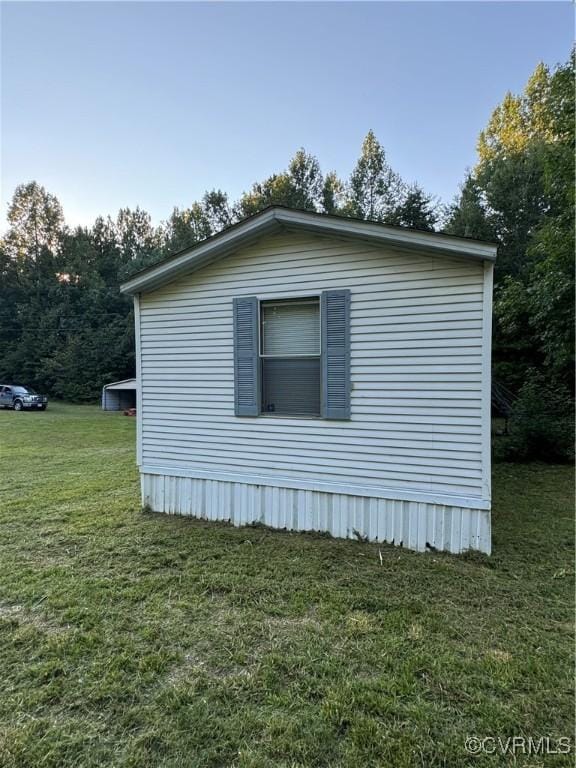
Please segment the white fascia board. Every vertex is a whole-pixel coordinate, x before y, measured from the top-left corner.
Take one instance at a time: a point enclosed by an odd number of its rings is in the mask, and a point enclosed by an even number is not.
[[[328,235],[350,237],[370,240],[371,242],[423,249],[433,252],[440,251],[444,254],[448,254],[482,260],[495,261],[497,246],[493,244],[436,233],[406,229],[352,219],[334,218],[320,214],[308,214],[300,211],[282,210],[276,213],[285,226],[294,225]]]
[[[275,211],[271,209],[258,216],[248,220],[242,225],[221,233],[205,242],[194,246],[180,255],[165,262],[139,276],[137,275],[120,286],[121,292],[132,294],[157,287],[183,271],[193,271],[255,239],[278,227],[275,215]]]
[[[314,234],[359,239],[380,245],[388,245],[404,249],[425,251],[431,255],[435,253],[480,261],[495,261],[497,249],[495,245],[441,234],[404,229],[368,222],[284,209],[271,208],[208,240],[193,247],[189,250],[134,277],[121,285],[120,292],[132,294],[156,288],[183,272],[192,272],[228,254],[266,234],[283,229],[305,230]]]

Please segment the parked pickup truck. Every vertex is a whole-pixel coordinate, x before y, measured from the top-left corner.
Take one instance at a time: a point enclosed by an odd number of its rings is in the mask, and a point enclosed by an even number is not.
[[[18,385],[0,385],[0,408],[10,408],[19,411],[24,409],[41,410],[46,410],[48,402],[47,396],[36,393],[32,388]]]

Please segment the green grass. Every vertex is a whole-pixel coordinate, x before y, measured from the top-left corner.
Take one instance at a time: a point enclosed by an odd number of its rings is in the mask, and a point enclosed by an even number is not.
[[[417,766],[572,765],[573,757],[467,756],[465,736],[571,736],[573,732],[573,562],[572,473],[569,467],[498,465],[495,470],[494,556],[419,554],[391,547],[255,528],[235,529],[229,526],[141,512],[134,458],[134,420],[88,407],[55,404],[45,413],[0,412],[0,759],[1,768],[127,767],[292,766]]]

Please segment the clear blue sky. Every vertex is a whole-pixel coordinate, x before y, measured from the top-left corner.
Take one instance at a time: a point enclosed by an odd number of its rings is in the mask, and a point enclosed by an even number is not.
[[[363,136],[371,127],[386,149],[390,163],[408,181],[417,181],[428,191],[450,202],[474,157],[477,135],[507,90],[520,91],[539,60],[552,65],[568,58],[573,37],[573,10],[570,2],[318,3],[2,3],[2,229],[8,202],[16,185],[35,178],[62,201],[68,224],[91,223],[97,214],[115,214],[120,207],[141,205],[158,222],[168,216],[173,206],[187,206],[208,189],[220,187],[235,198],[253,182],[283,168],[300,145],[318,157],[324,172],[333,169],[346,178],[355,163]]]

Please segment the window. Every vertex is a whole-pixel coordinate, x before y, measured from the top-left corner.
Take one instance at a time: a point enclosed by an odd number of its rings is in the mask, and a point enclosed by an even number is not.
[[[320,302],[318,297],[313,298],[260,302],[261,407],[261,412],[280,415],[320,416]]]
[[[345,289],[323,290],[319,297],[278,300],[261,300],[256,296],[236,296],[232,300],[234,384],[234,414],[239,417],[256,417],[263,414],[283,416],[321,417],[327,419],[350,420],[350,289]]]

